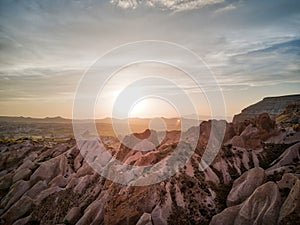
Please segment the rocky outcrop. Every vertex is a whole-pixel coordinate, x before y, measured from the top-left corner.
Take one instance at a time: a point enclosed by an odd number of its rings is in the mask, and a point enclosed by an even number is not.
[[[29,180],[34,183],[35,183],[40,180],[44,180],[44,181],[48,182],[55,177],[59,175],[63,175],[63,176],[67,177],[71,174],[71,169],[66,162],[67,162],[67,158],[63,155],[60,155],[47,161],[42,163],[39,167],[32,175]]]
[[[257,188],[253,194],[243,203],[241,208],[235,220],[234,224],[242,224],[247,225],[260,224],[277,225],[278,213],[280,209],[280,203],[281,199],[278,187],[274,182],[268,182],[263,185]]]
[[[96,200],[89,205],[84,212],[82,217],[80,219],[76,224],[77,225],[93,224],[94,225],[103,223],[104,219],[104,205],[105,203],[108,199],[108,194],[107,192],[103,192],[99,197],[100,198]],[[75,220],[74,216],[73,218],[70,218]]]
[[[274,117],[278,115],[284,111],[287,105],[300,101],[300,95],[287,95],[289,96],[271,97],[267,97],[262,100],[259,102],[249,106],[247,108],[243,109],[241,113],[237,115],[235,115],[233,119],[233,123],[243,122],[243,121],[257,118],[258,115],[262,113],[267,113]]]
[[[67,223],[74,224],[79,220],[82,215],[81,214],[81,208],[79,207],[75,207],[71,208],[67,215],[64,218],[64,222]]]
[[[210,225],[233,225],[235,222],[235,220],[242,206],[243,205],[237,205],[225,209],[225,210],[218,214],[214,216],[213,217],[210,223]]]
[[[237,224],[235,225],[243,224],[247,225],[258,224],[265,224],[276,225],[277,223],[280,207],[281,199],[278,187],[274,182],[267,182],[261,186],[256,189],[242,204],[230,207],[226,209],[218,215],[214,216],[210,224],[210,225],[214,225],[221,224],[226,225]]]
[[[136,224],[137,225],[153,225],[151,219],[151,214],[147,213],[144,213],[140,218]]]
[[[271,181],[270,181],[259,186],[240,204],[234,205],[227,208],[212,218],[210,225],[214,225],[249,224],[249,225],[256,224],[268,224],[272,225],[285,224],[297,224],[300,218],[300,207],[299,203],[300,193],[300,181],[298,177],[292,174],[284,174],[281,180],[276,183]],[[233,196],[238,195],[239,192],[236,188],[239,180],[251,171],[254,172],[253,169],[244,174],[238,179],[235,181],[230,194],[229,194],[227,199],[231,197],[233,192],[235,192]],[[287,198],[285,196],[287,191]]]
[[[285,150],[283,154],[279,156],[279,158],[271,164],[272,166],[268,169],[269,171],[280,168],[281,167],[289,164],[295,162],[295,163],[299,162],[300,158],[300,142],[290,147],[286,150]]]
[[[6,210],[10,208],[14,203],[18,201],[27,190],[29,190],[30,186],[30,182],[28,181],[21,180],[12,185],[11,189],[3,199],[1,199],[1,208],[5,208],[3,209]]]
[[[300,200],[299,202],[300,196],[300,180],[294,177],[294,184],[290,191],[288,196],[286,200],[284,202],[280,210],[278,223],[281,224],[292,224],[296,222],[294,221],[300,221]]]
[[[257,115],[257,117],[250,120],[242,121],[244,122],[235,121],[233,122],[233,126],[235,130],[236,134],[233,138],[228,141],[228,143],[234,146],[244,148],[260,148],[262,143],[263,142],[267,141],[270,137],[276,136],[279,132],[275,124],[275,120],[271,119],[271,118],[268,113],[264,113]]]
[[[227,198],[227,205],[228,207],[239,204],[241,203],[253,193],[253,191],[263,183],[265,179],[265,173],[263,169],[262,168],[258,168],[256,167],[246,172],[241,176],[233,182],[233,185],[231,190]]]
[[[33,202],[32,199],[27,196],[24,196],[16,203],[6,211],[7,212],[3,214],[1,218],[5,221],[6,224],[11,224],[18,219],[25,215],[31,211],[33,206]]]
[[[291,190],[292,188],[296,183],[298,179],[299,178],[295,175],[291,173],[287,173],[283,175],[280,181],[277,182],[278,187],[283,190],[286,189],[287,189]]]

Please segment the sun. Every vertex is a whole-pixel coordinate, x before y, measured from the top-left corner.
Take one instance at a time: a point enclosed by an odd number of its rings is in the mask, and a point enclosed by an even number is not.
[[[169,103],[162,99],[149,97],[136,102],[131,108],[130,112],[129,113],[129,117],[133,118],[134,117],[146,118],[147,117],[175,117],[177,114],[176,110]]]

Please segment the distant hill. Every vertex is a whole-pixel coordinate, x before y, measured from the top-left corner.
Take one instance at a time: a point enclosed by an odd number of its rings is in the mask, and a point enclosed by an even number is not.
[[[101,119],[96,119],[96,123],[97,129],[101,134],[106,135],[114,135],[114,128],[118,127],[118,131],[122,134],[127,134],[133,132],[142,132],[147,129],[150,128],[156,129],[158,131],[165,131],[164,126],[157,126],[151,127],[153,121],[159,121],[163,120],[168,131],[169,130],[178,130],[182,129],[184,131],[188,129],[192,126],[199,125],[201,121],[190,119],[182,118],[184,119],[174,118],[132,118],[126,119],[106,118]],[[51,125],[58,124],[62,125],[65,124],[71,126],[73,120],[60,117],[33,118],[29,117],[18,117],[0,116],[0,123],[6,123],[27,124],[31,125],[36,124],[40,124]],[[77,120],[76,123],[86,124],[91,120]],[[130,128],[131,132],[128,132],[128,123]]]
[[[66,119],[59,116],[55,117],[38,118],[26,117],[21,116],[19,117],[1,116],[0,117],[0,122],[6,122],[23,123],[69,123],[73,120],[69,119]]]
[[[295,95],[278,96],[274,97],[267,97],[260,101],[247,107],[241,111],[241,113],[234,116],[233,121],[234,122],[242,121],[246,119],[256,118],[259,114],[266,112],[272,117],[274,118],[280,114],[284,112],[284,111],[288,105],[300,102],[300,94]]]

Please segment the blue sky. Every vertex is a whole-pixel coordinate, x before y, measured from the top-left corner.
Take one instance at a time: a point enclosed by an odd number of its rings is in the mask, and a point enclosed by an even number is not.
[[[257,101],[266,96],[272,96],[299,93],[300,81],[300,2],[296,0],[209,0],[179,1],[155,0],[145,1],[141,0],[83,1],[32,1],[0,1],[0,115],[9,115],[41,117],[58,115],[71,118],[74,93],[84,71],[100,56],[114,47],[130,42],[150,39],[174,42],[189,48],[200,56],[214,72],[215,76],[223,91],[227,110],[227,117],[237,113],[244,107]],[[121,85],[111,84],[115,91]],[[102,116],[107,116],[108,108]]]

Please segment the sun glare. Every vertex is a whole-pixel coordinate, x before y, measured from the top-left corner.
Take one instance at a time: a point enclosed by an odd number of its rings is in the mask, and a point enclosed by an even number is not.
[[[131,109],[128,116],[132,118],[135,117],[145,118],[148,117],[176,117],[177,113],[173,106],[171,105],[167,102],[162,99],[154,98],[146,98],[148,99],[143,99],[134,104]]]

